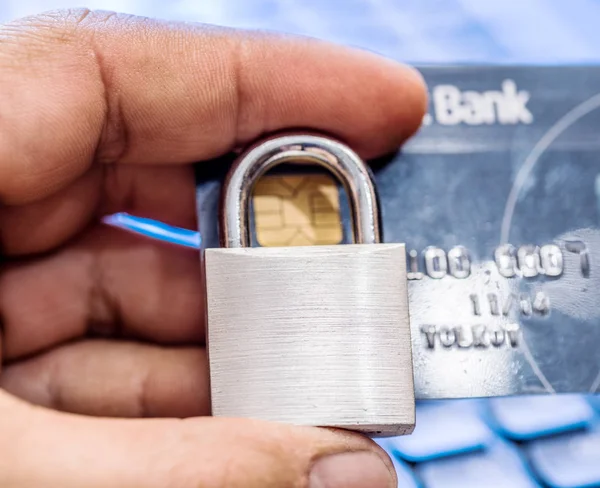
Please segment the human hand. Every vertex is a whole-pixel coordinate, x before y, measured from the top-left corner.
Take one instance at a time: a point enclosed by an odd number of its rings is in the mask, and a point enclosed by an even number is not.
[[[50,13],[0,26],[0,239],[4,261],[0,273],[0,294],[2,362],[0,405],[0,483],[3,488],[46,487],[311,487],[395,487],[392,464],[375,444],[359,435],[327,429],[293,427],[249,420],[205,418],[210,412],[199,263],[196,252],[126,234],[98,223],[103,215],[124,211],[187,228],[196,227],[192,162],[212,158],[245,144],[266,133],[286,128],[305,127],[334,134],[367,158],[393,150],[418,128],[426,107],[423,82],[412,70],[373,55],[311,40],[188,24],[165,23],[111,13],[76,10]]]

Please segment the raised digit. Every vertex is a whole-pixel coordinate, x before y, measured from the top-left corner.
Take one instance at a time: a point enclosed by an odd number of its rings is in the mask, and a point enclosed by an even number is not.
[[[517,252],[519,268],[523,277],[534,277],[538,275],[540,267],[540,256],[537,247],[528,245],[519,248]]]
[[[427,274],[432,278],[436,279],[440,279],[447,275],[448,266],[446,254],[442,249],[435,247],[428,247],[425,251],[425,265]]]
[[[513,245],[505,244],[498,247],[495,251],[495,263],[501,276],[508,278],[516,276],[516,266],[517,262],[516,257],[516,251]]]
[[[577,240],[575,241],[566,241],[565,244],[566,249],[568,252],[575,253],[580,255],[580,260],[581,272],[584,277],[588,279],[590,272],[590,262],[589,253],[586,244],[582,241]]]
[[[462,246],[457,246],[448,251],[448,265],[450,273],[453,277],[460,279],[467,278],[470,274],[471,266],[471,262],[469,254],[466,248]]]

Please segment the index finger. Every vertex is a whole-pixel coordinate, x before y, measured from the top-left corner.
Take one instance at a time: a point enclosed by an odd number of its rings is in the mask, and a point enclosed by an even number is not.
[[[112,13],[71,10],[46,14],[0,26],[0,199],[9,203],[24,203],[44,198],[81,176],[95,160],[107,163],[182,163],[211,158],[274,130],[298,127],[322,130],[342,139],[367,158],[396,148],[419,127],[426,105],[424,83],[413,69],[366,52],[337,46],[319,41],[262,33],[249,33],[191,24],[166,23]]]

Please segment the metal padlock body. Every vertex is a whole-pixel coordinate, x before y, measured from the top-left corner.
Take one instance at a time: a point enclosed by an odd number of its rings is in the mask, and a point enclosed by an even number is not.
[[[225,182],[222,197],[221,235],[223,248],[205,250],[204,261],[207,292],[208,340],[213,416],[254,418],[303,425],[338,427],[378,435],[397,435],[410,433],[414,427],[415,408],[404,244],[379,244],[379,222],[376,195],[369,172],[358,156],[341,144],[326,138],[308,135],[276,137],[253,148],[237,160]],[[354,220],[353,234],[356,244],[282,248],[249,248],[247,200],[254,183],[270,168],[284,162],[320,164],[331,170],[342,182],[348,193]]]

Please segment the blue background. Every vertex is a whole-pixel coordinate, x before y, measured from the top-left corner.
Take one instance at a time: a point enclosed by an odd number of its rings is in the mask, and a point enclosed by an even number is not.
[[[213,23],[237,27],[269,29],[309,35],[369,49],[397,59],[421,64],[451,62],[474,63],[587,63],[600,61],[600,0],[170,0],[89,0],[79,5],[97,9],[104,9],[169,19]],[[78,6],[78,0],[0,0],[0,22],[50,9]]]

